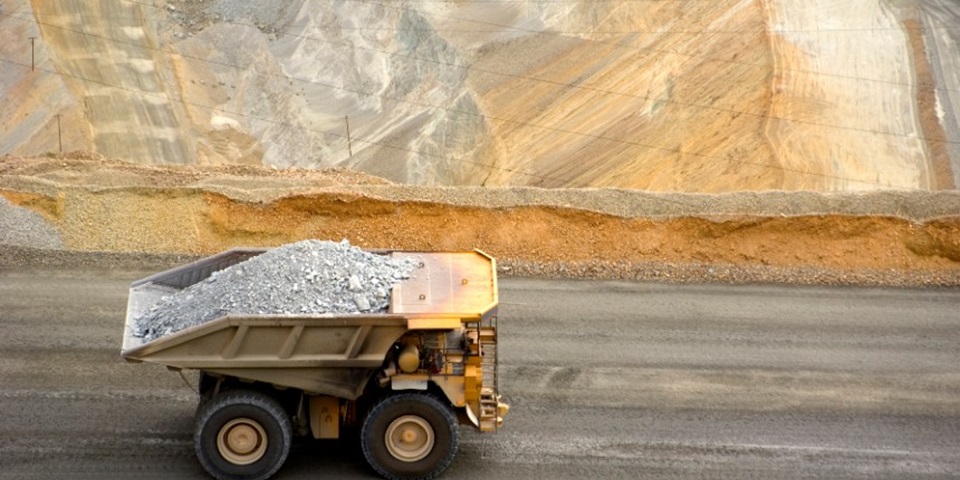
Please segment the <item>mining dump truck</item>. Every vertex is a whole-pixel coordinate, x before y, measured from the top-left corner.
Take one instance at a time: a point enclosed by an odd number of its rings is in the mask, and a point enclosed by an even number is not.
[[[199,397],[194,437],[196,456],[205,470],[217,479],[265,479],[275,474],[285,461],[294,436],[308,436],[318,439],[338,439],[348,431],[359,433],[362,451],[370,466],[383,477],[398,479],[437,477],[451,462],[457,451],[460,425],[469,425],[484,433],[498,430],[509,407],[500,400],[497,378],[497,279],[494,259],[479,251],[465,253],[373,252],[382,255],[415,258],[417,265],[411,277],[394,285],[387,312],[371,314],[247,314],[235,312],[145,342],[134,321],[165,297],[204,280],[223,269],[265,253],[265,249],[235,249],[136,281],[131,284],[121,356],[125,361],[158,363],[176,371],[191,369],[199,371]]]

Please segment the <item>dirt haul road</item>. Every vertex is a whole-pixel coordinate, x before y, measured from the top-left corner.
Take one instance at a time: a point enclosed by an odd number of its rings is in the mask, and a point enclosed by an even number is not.
[[[513,408],[503,431],[487,438],[464,431],[459,456],[443,478],[536,479],[626,478],[947,479],[960,472],[960,325],[958,291],[746,286],[685,286],[621,282],[548,281],[507,278],[501,285],[501,386]],[[0,268],[0,479],[207,479],[193,457],[190,435],[196,397],[176,374],[154,365],[121,363],[119,350],[128,284],[149,272]],[[351,443],[308,442],[296,446],[277,480],[324,478],[375,478]]]

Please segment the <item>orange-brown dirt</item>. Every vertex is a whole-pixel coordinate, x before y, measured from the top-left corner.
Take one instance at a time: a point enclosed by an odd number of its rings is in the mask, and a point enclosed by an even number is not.
[[[579,265],[618,263],[622,269],[649,263],[822,268],[837,271],[933,272],[960,281],[960,193],[906,193],[887,203],[876,195],[834,195],[776,193],[721,197],[657,196],[636,192],[599,190],[445,189],[391,185],[375,178],[344,171],[277,171],[256,167],[145,167],[75,155],[57,158],[27,159],[7,156],[0,159],[0,194],[12,203],[39,212],[60,231],[65,246],[70,250],[206,254],[237,246],[272,246],[307,238],[339,240],[344,238],[361,247],[421,250],[464,250],[479,248],[506,262]],[[690,211],[686,214],[644,214],[644,204]],[[791,203],[809,205],[815,195],[821,212],[791,213]]]
[[[934,188],[944,190],[956,189],[947,145],[949,141],[939,120],[937,112],[937,95],[934,78],[931,66],[925,54],[926,48],[920,22],[914,19],[904,20],[904,29],[908,35],[918,83],[916,91],[919,122],[924,135],[932,167]]]

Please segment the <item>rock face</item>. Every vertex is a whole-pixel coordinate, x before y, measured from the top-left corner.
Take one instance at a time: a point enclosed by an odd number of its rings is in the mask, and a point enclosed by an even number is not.
[[[218,271],[202,281],[164,298],[137,320],[137,335],[147,341],[230,314],[266,314],[379,313],[388,310],[392,286],[408,277],[417,264],[412,258],[396,259],[363,251],[344,241],[340,243],[307,240],[272,249],[249,260]]]
[[[7,1],[0,3],[0,53],[6,61],[0,77],[0,154],[36,155],[59,150],[91,150],[109,157],[145,164],[260,164],[278,167],[348,167],[400,182],[427,185],[610,187],[689,192],[756,190],[852,191],[886,189],[951,189],[960,181],[960,94],[960,30],[960,9],[953,0],[900,1],[732,0],[701,2],[572,1],[568,2],[416,2],[177,0],[156,4],[118,0]],[[36,70],[31,71],[30,37],[36,37]]]

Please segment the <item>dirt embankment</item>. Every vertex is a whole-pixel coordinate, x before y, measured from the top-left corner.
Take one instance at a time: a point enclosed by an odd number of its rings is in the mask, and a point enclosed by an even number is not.
[[[4,156],[0,161],[0,194],[10,202],[37,212],[58,229],[66,249],[88,251],[206,254],[237,246],[274,246],[303,239],[349,239],[353,244],[370,248],[442,250],[483,249],[516,273],[639,278],[696,276],[719,279],[788,281],[795,274],[832,282],[897,283],[907,278],[927,278],[906,283],[960,285],[960,192],[901,192],[831,195],[777,192],[767,194],[669,195],[609,189],[552,190],[536,189],[462,189],[401,186],[345,171],[306,172],[275,171],[253,167],[142,167],[94,159],[67,158],[30,160]]]

